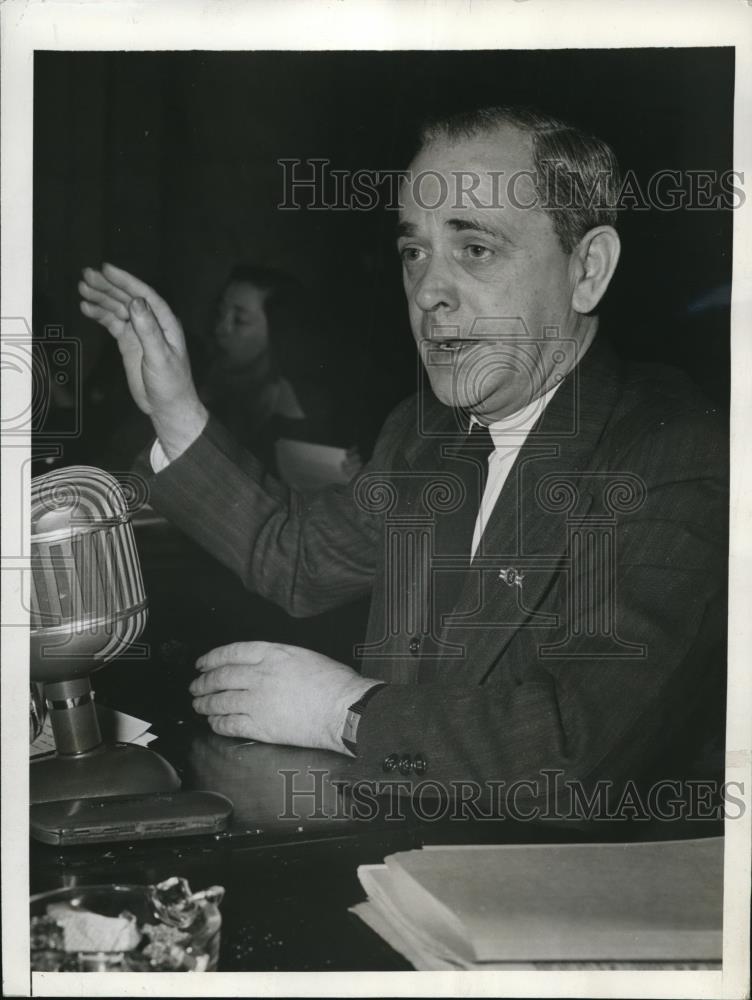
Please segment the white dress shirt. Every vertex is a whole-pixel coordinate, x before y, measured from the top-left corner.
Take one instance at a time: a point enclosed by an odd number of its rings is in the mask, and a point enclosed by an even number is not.
[[[150,462],[152,469],[155,473],[159,473],[169,465],[170,461],[164,451],[158,439],[155,439],[150,452]]]
[[[546,407],[561,383],[557,383],[554,387],[515,413],[489,425],[488,429],[492,438],[494,449],[488,457],[488,474],[480,507],[476,520],[471,550],[471,560],[475,556],[482,536],[511,469],[530,431]],[[471,427],[478,422],[473,416],[470,422]]]
[[[471,551],[471,558],[475,556],[483,533],[514,462],[530,431],[561,383],[557,383],[554,387],[515,413],[489,425],[489,429],[494,445],[494,451],[488,456],[488,474],[480,507],[476,520]],[[153,444],[150,454],[150,462],[154,472],[158,473],[170,464],[158,439]],[[477,422],[472,416],[470,426]]]

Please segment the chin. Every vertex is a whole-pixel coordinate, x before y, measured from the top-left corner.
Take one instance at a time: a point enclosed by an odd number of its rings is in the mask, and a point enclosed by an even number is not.
[[[446,372],[436,371],[429,371],[429,379],[434,393],[440,402],[451,407],[474,411],[482,412],[484,405],[484,400],[477,392],[478,387],[472,379],[457,378],[457,372],[448,368]]]
[[[454,379],[450,376],[446,376],[429,376],[429,379],[433,393],[440,402],[445,405],[454,408],[465,408],[468,404],[463,398],[463,394],[457,391],[458,388]]]

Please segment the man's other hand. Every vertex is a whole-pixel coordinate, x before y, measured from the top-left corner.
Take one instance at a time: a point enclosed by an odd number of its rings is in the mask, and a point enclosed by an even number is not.
[[[168,305],[151,287],[128,273],[106,263],[101,271],[86,267],[78,287],[82,297],[81,312],[101,324],[116,340],[121,353],[130,391],[138,407],[152,418],[157,435],[168,458],[174,459],[186,449],[201,432],[208,418],[208,413],[199,399],[193,382],[185,339],[181,325]]]
[[[347,754],[341,739],[347,709],[377,682],[363,677],[350,668],[314,651],[287,645],[257,641],[236,643],[212,650],[197,660],[198,676],[190,685],[195,711],[207,717],[211,728],[218,734],[275,743],[331,750]]]

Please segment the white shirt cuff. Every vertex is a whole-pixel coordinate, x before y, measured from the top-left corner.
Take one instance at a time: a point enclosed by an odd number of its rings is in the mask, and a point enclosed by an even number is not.
[[[150,452],[150,462],[152,469],[155,473],[159,473],[169,465],[170,461],[166,455],[158,439],[155,439]]]

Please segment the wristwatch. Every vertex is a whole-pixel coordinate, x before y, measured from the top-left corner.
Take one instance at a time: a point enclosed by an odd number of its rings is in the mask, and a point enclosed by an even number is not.
[[[343,744],[352,754],[357,755],[357,734],[363,711],[373,695],[387,685],[383,682],[376,682],[371,688],[367,689],[361,697],[347,709],[341,740]]]

